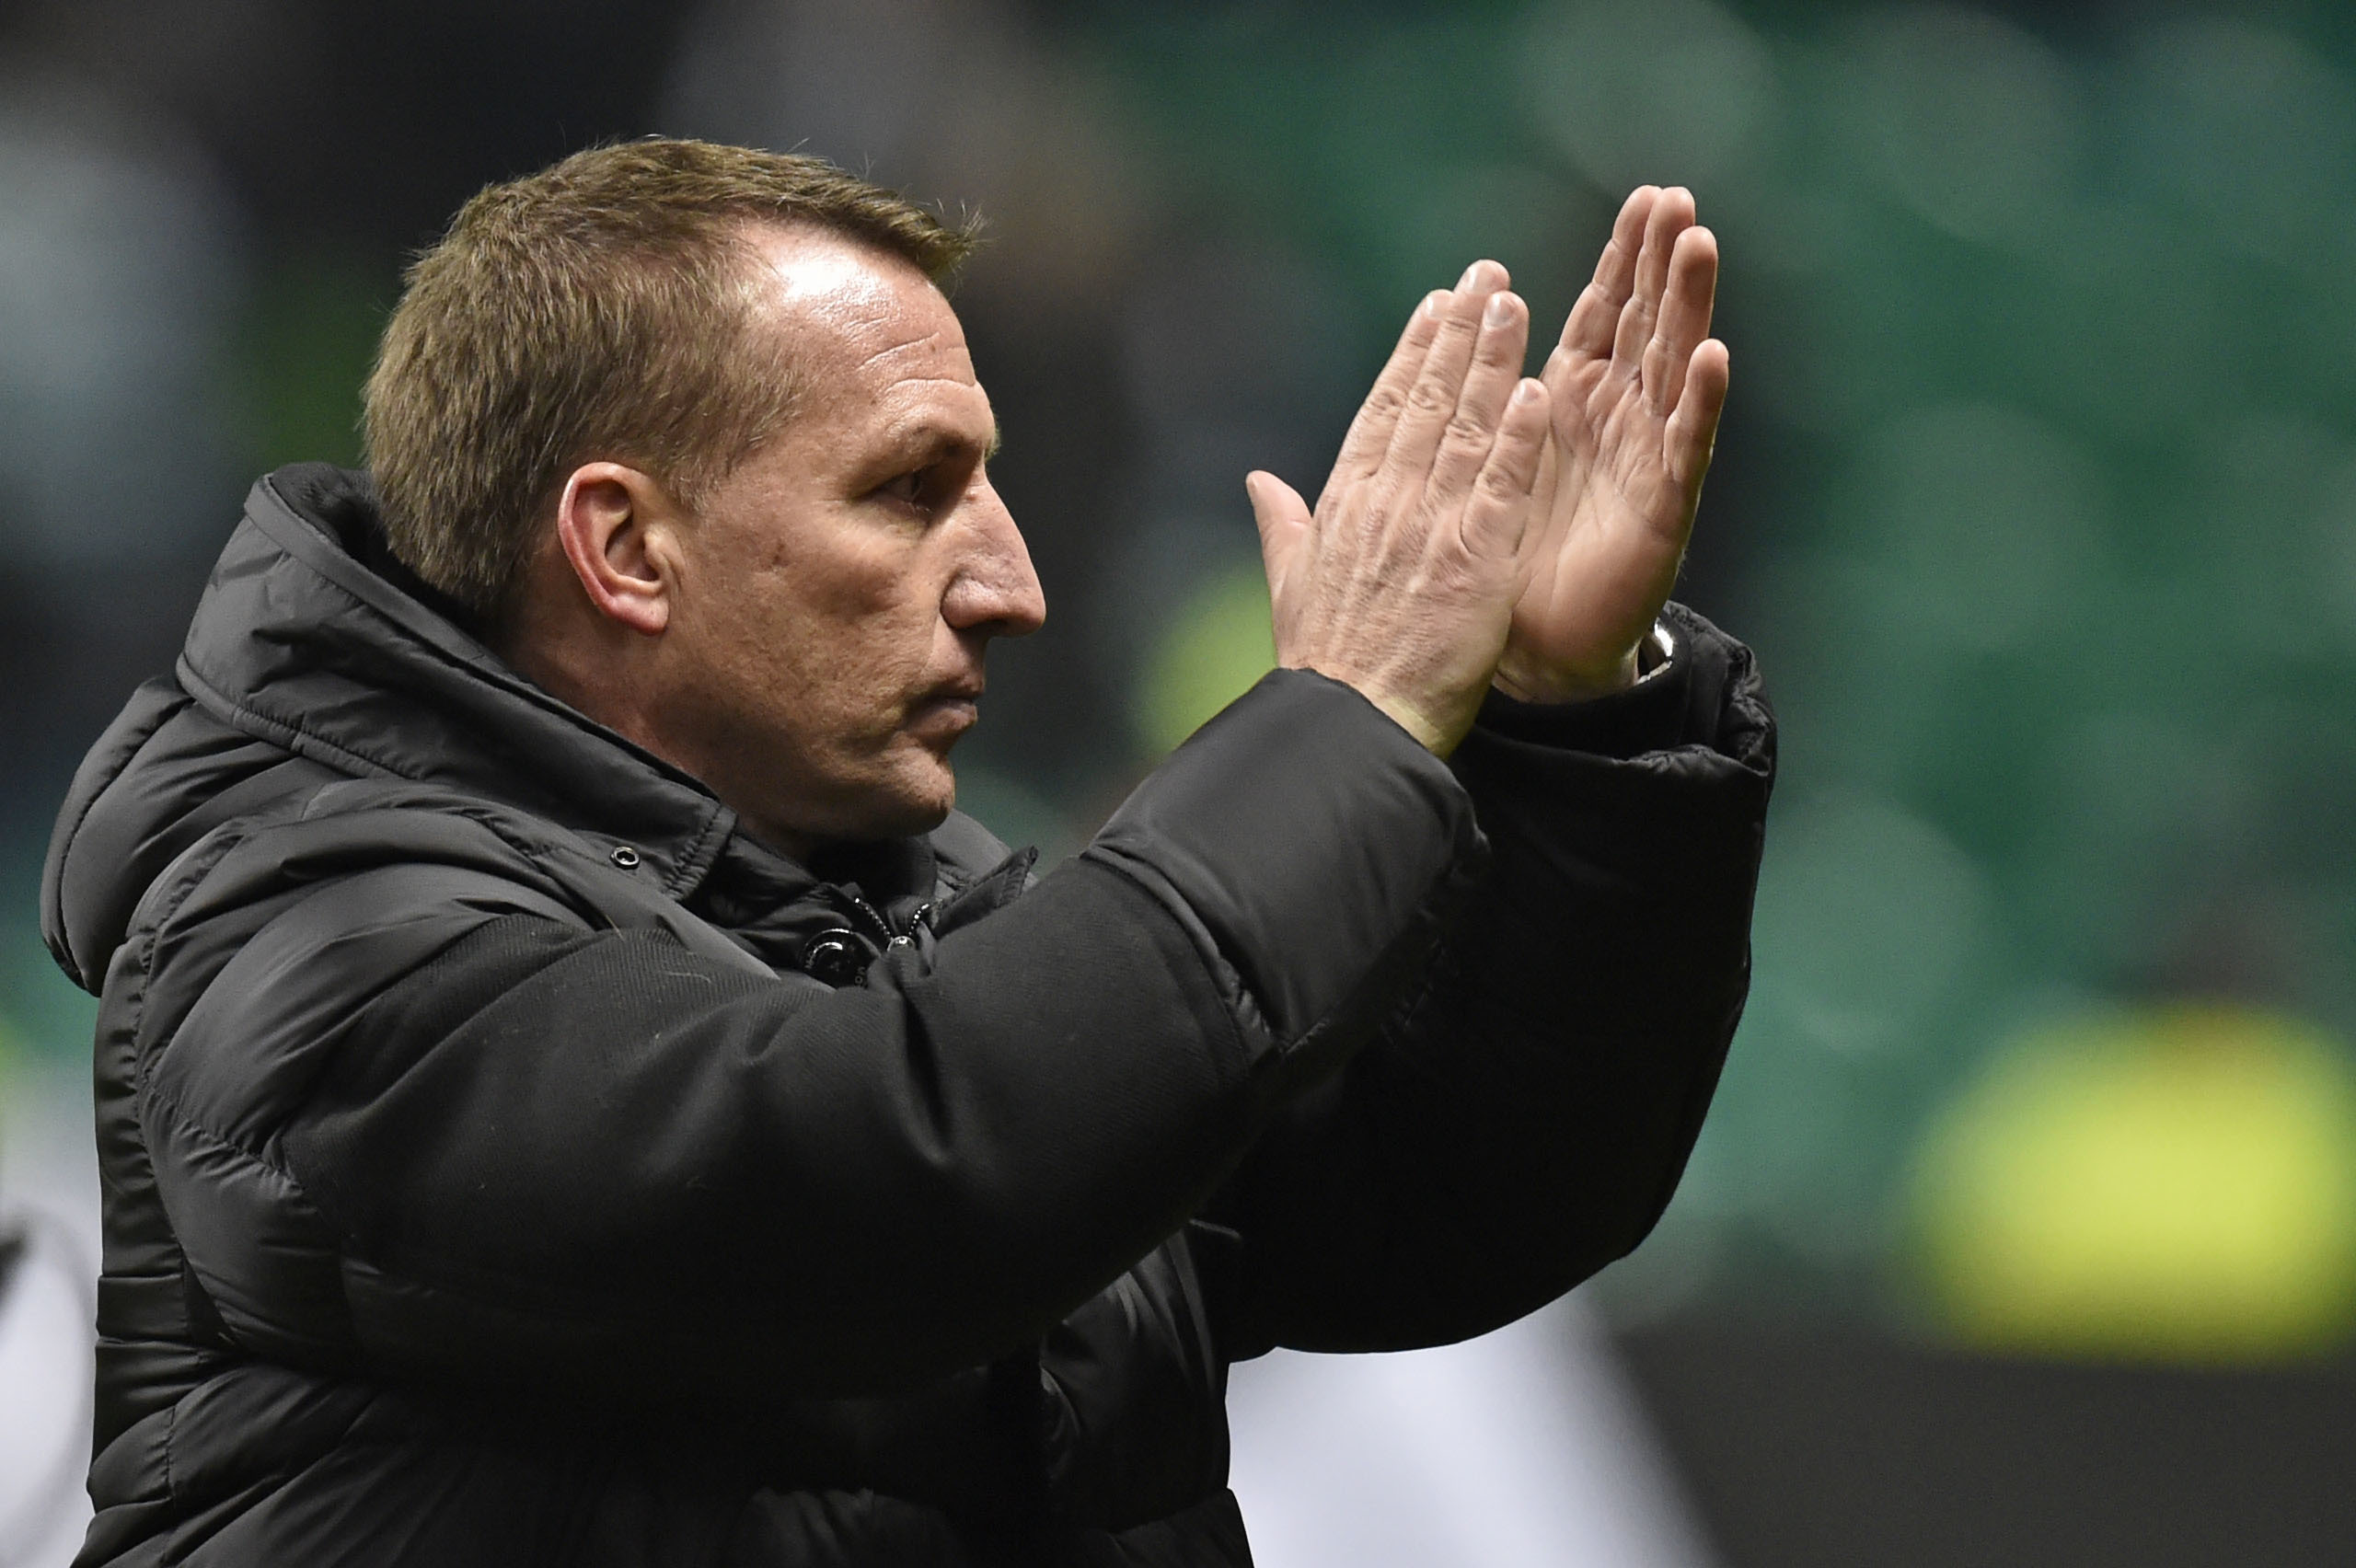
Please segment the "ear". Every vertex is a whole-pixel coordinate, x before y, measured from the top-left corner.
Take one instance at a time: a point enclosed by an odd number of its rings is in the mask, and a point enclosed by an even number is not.
[[[557,532],[563,553],[590,604],[603,616],[624,628],[647,636],[660,635],[668,626],[676,582],[677,507],[661,485],[643,471],[609,462],[595,462],[577,468],[567,480],[558,503]]]

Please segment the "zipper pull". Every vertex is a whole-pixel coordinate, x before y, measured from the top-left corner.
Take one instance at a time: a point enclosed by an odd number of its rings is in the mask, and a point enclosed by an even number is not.
[[[893,934],[887,945],[887,951],[918,946],[919,936],[930,936],[934,904],[928,900],[911,914],[906,931]]]

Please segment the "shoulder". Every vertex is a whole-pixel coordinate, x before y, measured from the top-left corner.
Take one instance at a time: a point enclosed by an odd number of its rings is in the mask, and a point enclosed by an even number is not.
[[[314,1032],[491,922],[524,917],[563,937],[627,930],[659,936],[756,978],[772,974],[718,929],[684,908],[641,859],[525,811],[430,786],[380,781],[337,781],[267,817],[231,821],[191,847],[149,889],[129,944],[144,1003],[140,1034],[148,1046],[188,1031],[225,1039],[270,1032],[289,1020]]]
[[[412,970],[485,920],[525,914],[583,931],[605,925],[585,888],[597,867],[588,845],[564,845],[557,829],[496,805],[404,785],[337,781],[260,815],[227,820],[189,846],[153,882],[142,899],[108,990],[135,989],[142,1055],[187,1033],[258,1041],[291,1022],[317,1034],[319,1023]]]
[[[141,967],[156,970],[190,941],[214,929],[238,946],[299,906],[318,938],[381,914],[439,905],[469,906],[486,897],[557,918],[593,921],[594,901],[580,897],[581,885],[596,860],[591,846],[553,825],[494,803],[408,784],[337,780],[278,805],[271,813],[225,822],[189,846],[150,885],[133,919],[133,938],[149,950]]]
[[[185,853],[151,893],[132,943],[107,988],[127,1034],[125,1063],[144,1113],[260,1157],[330,1065],[352,1052],[375,1053],[413,1024],[377,1004],[431,972],[433,989],[472,986],[487,963],[525,949],[549,960],[629,931],[699,951],[751,980],[772,979],[768,971],[593,844],[553,824],[492,802],[419,787],[365,783],[329,785],[284,815],[226,824]],[[514,938],[488,960],[467,940],[496,926]]]

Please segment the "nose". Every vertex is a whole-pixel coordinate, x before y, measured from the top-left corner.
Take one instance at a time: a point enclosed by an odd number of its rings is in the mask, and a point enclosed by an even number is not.
[[[1045,596],[1025,543],[1009,510],[987,478],[978,477],[962,509],[971,533],[965,554],[942,599],[942,618],[955,630],[990,636],[1024,636],[1039,628],[1045,617]]]

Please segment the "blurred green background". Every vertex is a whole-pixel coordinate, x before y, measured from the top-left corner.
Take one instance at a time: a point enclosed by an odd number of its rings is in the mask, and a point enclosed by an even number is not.
[[[1759,648],[1784,727],[1784,766],[1759,906],[1754,999],[1692,1170],[1658,1236],[1605,1287],[1623,1319],[1740,1306],[2040,1354],[2214,1361],[2338,1355],[2356,1317],[2356,32],[2346,6],[1612,4],[1303,5],[628,4],[340,7],[14,4],[0,12],[0,660],[15,758],[0,804],[10,872],[0,966],[7,1084],[78,1076],[90,1008],[46,966],[30,914],[46,821],[75,759],[137,677],[160,671],[250,475],[295,457],[352,457],[355,393],[402,262],[472,188],[602,136],[664,131],[805,146],[989,220],[996,238],[958,296],[1010,440],[999,477],[1047,578],[1050,630],[997,660],[990,719],[962,755],[966,804],[1005,834],[1068,853],[1150,762],[1268,663],[1243,470],[1268,465],[1310,490],[1404,311],[1478,254],[1505,260],[1542,323],[1559,323],[1631,184],[1684,182],[1722,241],[1734,395],[1682,596]]]

